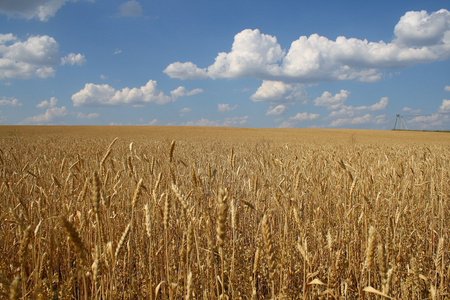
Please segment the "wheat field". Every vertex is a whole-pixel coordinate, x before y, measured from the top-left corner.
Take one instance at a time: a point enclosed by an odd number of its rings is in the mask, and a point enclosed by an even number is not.
[[[0,298],[11,299],[450,299],[450,199],[450,133],[400,132],[356,130],[204,128],[171,127],[51,127],[1,126],[0,134]]]

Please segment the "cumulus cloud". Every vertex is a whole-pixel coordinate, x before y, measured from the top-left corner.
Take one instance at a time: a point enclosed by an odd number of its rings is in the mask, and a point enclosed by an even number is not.
[[[276,37],[265,34],[261,34],[258,29],[254,30],[246,29],[236,35],[233,43],[231,52],[227,53],[219,53],[215,60],[214,64],[208,67],[208,75],[213,78],[226,78],[249,77],[258,77],[264,74],[271,75],[279,69],[279,61],[283,58],[284,53],[277,41]]]
[[[72,0],[20,0],[8,1],[4,0],[0,2],[0,13],[7,14],[8,16],[19,17],[29,19],[37,18],[41,21],[47,21],[51,17],[53,17],[58,10],[67,2]]]
[[[387,97],[382,97],[379,102],[369,106],[358,106],[358,107],[342,105],[339,110],[332,111],[329,116],[332,117],[352,117],[358,114],[369,111],[375,111],[384,110],[387,106],[389,102],[389,98]]]
[[[423,116],[418,116],[412,119],[407,121],[409,125],[410,124],[413,124],[420,127],[420,129],[435,129],[439,127],[444,126],[444,124],[448,124],[449,121],[450,123],[450,116],[447,114],[438,113],[434,113],[434,114]]]
[[[262,102],[260,101],[275,103],[296,103],[307,104],[307,94],[303,84],[290,84],[279,81],[274,81],[264,80],[261,86],[257,90],[250,98],[256,102]]]
[[[448,126],[450,125],[450,100],[444,99],[442,103],[435,113],[428,115],[419,115],[423,112],[419,110],[415,111],[406,107],[405,106],[404,111],[413,114],[418,115],[411,119],[406,121],[408,124],[416,126],[420,129],[427,130],[431,129],[434,130],[438,129],[441,130],[448,130]]]
[[[440,43],[444,39],[450,28],[450,12],[444,8],[430,14],[425,10],[419,11],[409,11],[402,17],[395,27],[394,32],[397,38],[395,42],[413,47],[432,46]]]
[[[38,115],[31,118],[30,121],[36,123],[48,123],[53,121],[57,118],[63,117],[67,115],[68,111],[65,106],[61,106],[63,107],[54,107],[47,109],[45,113],[43,114]]]
[[[366,114],[363,116],[361,116],[353,118],[340,118],[334,121],[329,125],[332,127],[338,127],[343,125],[354,124],[363,124],[371,122],[372,118],[372,115],[370,114]]]
[[[178,112],[180,112],[180,116],[184,116],[186,114],[191,112],[193,110],[190,108],[185,107],[187,108],[183,108]]]
[[[77,118],[82,119],[94,119],[99,117],[100,115],[97,113],[92,113],[86,114],[82,113],[78,113],[77,116]]]
[[[450,92],[450,86],[446,86],[444,89],[445,91]]]
[[[423,111],[419,109],[415,110],[409,107],[405,107],[404,106],[403,111],[408,113],[411,114],[415,115],[423,113],[421,112]]]
[[[180,97],[186,96],[190,96],[198,94],[203,92],[203,89],[197,88],[190,91],[185,88],[186,87],[181,86],[176,89],[170,92],[173,98],[176,99]]]
[[[309,121],[317,119],[320,115],[318,114],[304,112],[302,113],[298,113],[294,116],[293,117],[289,117],[288,120],[285,121],[281,123],[279,127],[282,128],[292,128],[296,126],[297,126],[298,123],[305,121]]]
[[[190,108],[182,108],[180,111],[180,113],[184,114],[187,113],[191,112],[193,110]]]
[[[45,35],[43,36],[31,36],[25,41],[20,41],[14,36],[12,37],[8,36],[1,45],[0,52],[2,55],[2,59],[6,59],[14,61],[17,61],[33,65],[58,65],[60,56],[58,43],[50,36]],[[15,42],[11,44],[7,42]]]
[[[418,116],[412,119],[407,121],[409,123],[414,123],[433,122],[433,123],[439,120],[440,119],[440,115],[436,113],[435,114],[424,116]]]
[[[351,125],[372,124],[385,124],[389,122],[389,121],[386,115],[382,115],[374,116],[371,114],[364,114],[366,115],[347,118],[340,118],[331,122],[330,126],[333,127],[344,127],[347,125]]]
[[[438,111],[441,113],[450,113],[450,100],[444,99],[441,106],[440,106]]]
[[[131,17],[137,17],[142,15],[142,8],[139,2],[135,0],[130,0],[120,5],[119,10],[119,12],[120,16]]]
[[[319,97],[317,98],[313,101],[315,106],[323,106],[327,107],[328,110],[333,110],[337,109],[342,106],[346,101],[350,94],[350,92],[346,90],[341,90],[340,93],[333,95],[330,92],[326,91]]]
[[[46,78],[55,75],[55,66],[62,64],[76,64],[85,63],[84,55],[72,53],[61,59],[60,56],[59,45],[54,38],[46,35],[42,36],[30,36],[26,41],[21,41],[15,36],[11,34],[0,34],[0,79],[11,78],[20,78],[24,79],[33,77]]]
[[[385,109],[387,106],[389,102],[389,98],[387,97],[382,97],[379,102],[372,105],[368,107],[368,110],[372,111],[376,111]]]
[[[280,115],[284,113],[287,107],[285,105],[281,104],[280,105],[273,107],[271,106],[267,112],[266,111],[266,115]]]
[[[235,105],[232,107],[231,108],[229,104],[218,104],[218,108],[217,111],[220,112],[228,112],[236,109],[237,107],[237,105]]]
[[[71,53],[66,56],[62,58],[61,59],[61,64],[63,65],[67,64],[74,65],[82,65],[86,63],[86,59],[85,59],[84,55],[80,54],[81,53],[75,54],[76,53]]]
[[[36,107],[46,109],[45,113],[41,114],[28,118],[24,122],[26,123],[45,124],[54,122],[60,120],[67,115],[69,112],[65,106],[57,107],[58,100],[56,98],[52,97],[49,101],[45,100],[38,104]]]
[[[5,106],[18,107],[22,106],[22,104],[18,99],[12,98],[4,98],[0,100],[0,106]]]
[[[231,52],[227,53],[223,52],[219,53],[215,59],[215,63],[206,69],[200,69],[194,63],[190,62],[183,63],[177,62],[171,64],[163,71],[172,78],[189,79],[197,79],[209,77],[214,78],[260,77],[261,74],[269,75],[277,70],[279,60],[283,58],[284,53],[277,41],[276,37],[260,33],[258,29],[254,30],[246,29],[236,35],[233,43]]]
[[[315,114],[303,112],[304,113],[297,113],[294,117],[290,117],[291,120],[302,121],[309,120],[313,120],[318,118],[319,116],[319,114]]]
[[[148,125],[153,126],[157,124],[158,123],[158,119],[156,118],[152,120],[148,123]]]
[[[12,33],[7,33],[9,34],[0,34],[0,45],[3,44],[4,44],[10,41],[14,41],[17,40],[17,36],[16,38]]]
[[[166,67],[166,68],[163,72],[170,76],[171,78],[186,79],[203,79],[208,77],[206,70],[207,69],[201,69],[197,67],[198,66],[191,62],[180,63],[182,62],[175,62]]]
[[[46,100],[42,101],[38,104],[37,103],[36,107],[45,109],[54,107],[56,106],[58,101],[55,97],[51,97],[51,99],[50,100]]]
[[[194,95],[203,91],[200,89],[195,89],[191,91],[186,90],[184,87],[179,87],[173,91],[170,92],[171,96],[165,94],[157,88],[157,82],[153,80],[149,80],[144,86],[132,88],[125,87],[121,90],[117,90],[107,84],[100,84],[86,83],[84,88],[72,96],[72,100],[75,106],[118,106],[129,105],[137,107],[138,106],[142,106],[149,103],[164,104],[177,100],[177,97]]]
[[[341,80],[378,81],[382,76],[381,69],[394,69],[408,67],[416,64],[442,60],[450,58],[450,12],[444,9],[436,12],[429,13],[425,11],[417,12],[407,12],[400,20],[394,29],[394,39],[388,43],[383,41],[375,42],[355,38],[339,37],[335,40],[331,40],[326,37],[315,34],[308,36],[302,36],[292,42],[288,51],[283,50],[278,42],[276,37],[262,33],[258,30],[246,29],[236,35],[230,52],[224,52],[218,53],[213,64],[205,68],[200,68],[191,62],[174,62],[163,71],[172,78],[188,79],[213,78],[241,78],[246,77],[257,78],[267,81],[281,81],[285,83],[305,83]]]
[[[245,116],[243,117],[236,117],[226,118],[223,122],[223,126],[235,126],[239,125],[240,126],[246,124],[248,121],[249,116]]]

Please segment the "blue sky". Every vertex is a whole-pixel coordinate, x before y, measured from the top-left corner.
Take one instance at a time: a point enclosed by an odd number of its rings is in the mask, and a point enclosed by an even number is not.
[[[155,1],[77,0],[0,0],[0,124],[113,125],[178,125],[276,128],[339,128],[392,129],[397,114],[402,115],[409,129],[450,130],[450,14],[449,1],[268,1],[260,0],[210,1],[161,0]]]

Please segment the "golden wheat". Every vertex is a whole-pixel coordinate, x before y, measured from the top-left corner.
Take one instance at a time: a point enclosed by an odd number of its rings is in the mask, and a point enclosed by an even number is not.
[[[435,133],[305,130],[265,130],[218,128],[123,127],[66,128],[50,127],[0,127],[0,298],[66,299],[361,299],[391,298],[396,299],[448,299],[450,291],[450,201],[449,197],[450,141],[447,133]]]

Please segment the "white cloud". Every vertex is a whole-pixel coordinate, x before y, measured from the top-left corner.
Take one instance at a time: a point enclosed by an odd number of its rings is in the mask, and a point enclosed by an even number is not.
[[[445,91],[450,92],[450,86],[446,86],[444,89]]]
[[[0,35],[0,79],[11,78],[19,78],[24,79],[33,77],[46,78],[55,75],[55,66],[66,63],[77,64],[85,61],[84,56],[72,53],[62,59],[60,57],[59,45],[54,38],[46,35],[42,36],[30,36],[26,41],[21,41],[11,34]]]
[[[341,118],[334,121],[329,125],[332,127],[338,127],[344,125],[364,124],[369,123],[373,120],[373,118],[371,114],[365,114],[367,115],[350,118]]]
[[[175,62],[171,64],[163,71],[163,72],[170,76],[171,78],[186,79],[202,79],[207,78],[207,74],[206,69],[201,69],[191,62],[187,62],[183,63],[179,62]]]
[[[25,41],[17,41],[16,38],[11,46],[4,42],[1,46],[0,51],[4,59],[10,59],[8,60],[18,61],[34,65],[59,65],[59,46],[55,39],[49,36],[45,35],[43,36],[31,36]]]
[[[333,110],[337,109],[343,105],[346,101],[350,94],[350,92],[346,90],[341,90],[340,93],[335,94],[334,96],[329,92],[327,91],[323,92],[322,96],[321,96],[317,98],[313,101],[315,106],[326,106],[328,110]]]
[[[245,117],[236,117],[226,118],[222,121],[218,120],[211,120],[204,118],[201,119],[197,121],[191,121],[184,123],[180,124],[183,126],[198,126],[219,127],[241,126],[248,122],[248,116],[243,116]]]
[[[116,90],[110,86],[106,84],[101,85],[97,85],[92,83],[87,83],[84,88],[72,96],[72,100],[75,106],[94,106],[108,105],[114,95]]]
[[[191,112],[193,110],[190,108],[182,108],[180,111],[180,113],[184,114],[187,113]]]
[[[71,0],[19,0],[7,1],[5,0],[0,2],[0,12],[8,15],[9,16],[20,17],[30,19],[37,18],[41,21],[47,21],[49,18],[54,16],[55,14],[65,3]]]
[[[4,98],[0,100],[0,106],[9,106],[13,107],[22,106],[22,104],[18,99],[12,98]]]
[[[297,113],[294,117],[290,117],[291,120],[302,121],[309,120],[313,120],[318,118],[319,116],[319,114],[315,114],[303,112],[304,113]]]
[[[99,117],[100,115],[97,113],[90,113],[86,115],[87,114],[82,113],[78,113],[77,116],[77,118],[82,119],[94,119]]]
[[[0,34],[0,44],[5,44],[6,42],[18,40],[17,39],[12,33],[7,33],[9,34]]]
[[[389,122],[389,121],[386,115],[383,115],[373,116],[370,114],[366,114],[362,116],[361,116],[346,118],[340,118],[336,120],[335,120],[329,125],[332,127],[342,127],[345,125],[350,125],[371,124],[385,124]]]
[[[403,111],[408,113],[411,114],[415,115],[423,113],[421,112],[423,111],[419,109],[415,110],[411,108],[407,107],[405,107],[404,106]]]
[[[106,78],[108,77],[103,74],[102,74],[98,77],[101,77],[99,78],[103,80],[108,79]]]
[[[307,104],[307,94],[303,84],[289,84],[279,81],[272,81],[264,80],[262,84],[254,94],[250,97],[253,101],[258,102],[262,101],[266,102],[277,103],[296,103]]]
[[[356,114],[361,113],[368,111],[375,111],[382,110],[386,108],[389,102],[389,101],[388,97],[382,97],[379,102],[369,106],[358,106],[358,107],[342,105],[339,110],[332,111],[329,116],[332,117],[354,117]]]
[[[199,88],[194,89],[190,91],[185,88],[186,87],[180,86],[178,88],[170,92],[173,98],[176,99],[180,97],[186,96],[190,96],[198,94],[203,92],[203,90]]]
[[[396,42],[412,47],[433,46],[440,43],[444,39],[450,28],[450,12],[445,9],[429,14],[424,10],[420,11],[409,11],[402,17],[395,27],[394,32],[397,38]]]
[[[448,130],[450,123],[450,100],[444,99],[441,105],[438,109],[437,112],[430,115],[419,115],[410,120],[406,120],[408,124],[412,124],[420,129],[429,130],[437,130],[435,129],[441,130],[443,129]],[[408,108],[403,109],[409,113],[416,112]],[[422,113],[419,109],[416,114]]]
[[[141,16],[142,14],[142,8],[140,4],[140,3],[135,0],[130,0],[120,5],[119,10],[119,12],[121,16],[134,17]]]
[[[389,122],[389,119],[387,115],[379,115],[374,117],[373,122],[376,124],[385,124]]]
[[[62,58],[61,59],[61,64],[63,65],[67,64],[74,65],[82,65],[86,63],[86,59],[85,59],[84,55],[83,55],[79,53],[77,54],[73,53],[69,53],[68,55]]]
[[[450,113],[450,100],[445,99],[442,101],[442,105],[440,106],[438,111],[441,113]]]
[[[51,97],[51,99],[50,100],[46,100],[42,101],[38,104],[37,103],[36,107],[41,108],[47,109],[48,108],[56,107],[56,105],[58,101],[55,97]]]
[[[176,62],[169,65],[164,71],[168,75],[173,78],[188,79],[199,79],[208,77],[216,78],[260,77],[261,74],[269,75],[278,68],[278,61],[285,55],[275,37],[261,33],[258,29],[254,30],[246,29],[236,35],[234,41],[231,52],[227,53],[221,52],[215,59],[215,63],[206,69],[201,69],[191,62],[182,63]]]
[[[294,116],[293,117],[289,117],[288,120],[285,121],[281,123],[279,127],[282,128],[291,128],[295,127],[298,123],[305,121],[309,121],[317,119],[320,115],[311,113],[304,112],[302,113],[298,113]]]
[[[146,85],[136,88],[130,88],[126,87],[121,90],[118,90],[106,84],[99,85],[91,83],[87,83],[83,89],[71,96],[74,106],[119,106],[123,105],[142,106],[149,103],[164,104],[177,100],[177,97],[194,95],[202,91],[201,89],[195,89],[191,91],[186,90],[184,87],[180,87],[173,91],[171,91],[171,97],[156,88],[157,84],[155,80],[149,80]]]
[[[213,78],[227,78],[250,77],[259,77],[264,74],[271,75],[279,69],[278,62],[283,58],[284,53],[277,41],[276,37],[265,34],[261,34],[258,29],[254,30],[246,29],[236,35],[230,53],[219,53],[215,60],[214,64],[208,67],[208,75]]]
[[[389,98],[387,97],[382,97],[379,102],[372,105],[368,107],[368,110],[372,111],[376,111],[385,109],[387,106],[389,102]]]
[[[407,12],[400,20],[394,30],[395,38],[389,43],[381,41],[375,42],[353,38],[339,37],[334,41],[322,36],[315,34],[300,37],[292,43],[288,52],[284,51],[278,43],[276,37],[261,33],[258,29],[253,30],[247,29],[235,35],[231,51],[218,53],[213,64],[206,68],[199,68],[192,62],[181,63],[177,62],[169,65],[164,72],[171,77],[183,79],[216,78],[240,78],[247,77],[258,78],[263,80],[304,83],[334,80],[348,80],[375,81],[381,78],[380,69],[392,69],[408,67],[417,64],[450,58],[450,12],[443,9],[430,14],[424,11],[418,12]]]
[[[407,121],[408,124],[412,123],[413,124],[420,127],[420,129],[435,129],[442,126],[447,123],[450,122],[450,117],[448,114],[436,113],[435,114],[424,116],[418,116],[411,120]]]
[[[47,101],[44,105],[38,105],[39,108],[47,108],[44,114],[40,114],[26,119],[24,122],[27,123],[46,124],[54,122],[60,120],[68,114],[69,112],[65,106],[59,107],[56,106],[57,100],[58,99],[52,98],[50,102]],[[44,100],[41,104],[45,102]],[[52,99],[54,99],[53,101],[52,103]]]
[[[418,116],[412,119],[407,121],[409,123],[416,123],[429,122],[433,122],[437,121],[440,117],[440,115],[436,113],[431,115],[425,116]]]
[[[233,117],[224,119],[223,126],[230,126],[243,125],[247,123],[248,121],[248,116],[243,116],[245,117]]]
[[[229,104],[218,104],[218,107],[217,111],[220,112],[228,112],[234,110],[239,106],[235,105],[232,107],[231,108]]]
[[[280,115],[284,113],[287,107],[284,105],[282,104],[275,107],[272,107],[272,105],[266,113],[266,115]]]
[[[180,116],[183,116],[188,113],[192,111],[192,109],[190,108],[183,108],[178,112],[180,112]]]
[[[122,52],[122,50],[121,50],[117,48],[116,48],[113,54],[116,55],[123,53]]]
[[[157,124],[158,123],[158,119],[154,118],[156,119],[154,119],[148,123],[148,125],[153,126]]]

